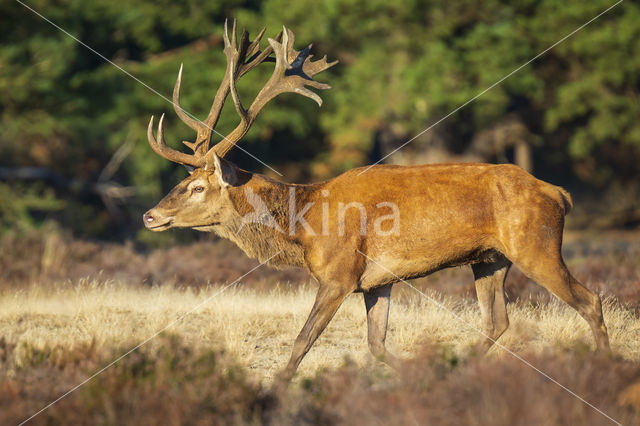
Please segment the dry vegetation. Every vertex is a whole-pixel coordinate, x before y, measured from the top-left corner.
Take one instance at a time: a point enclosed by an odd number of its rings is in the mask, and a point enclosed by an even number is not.
[[[171,324],[164,332],[34,419],[34,423],[119,424],[263,424],[342,424],[363,423],[402,424],[611,424],[609,420],[497,346],[485,357],[477,355],[479,315],[470,272],[465,269],[447,270],[415,283],[447,310],[400,284],[393,291],[388,347],[409,360],[397,374],[370,357],[367,349],[365,316],[362,295],[351,295],[302,364],[285,400],[269,391],[274,373],[286,363],[292,344],[312,305],[315,286],[303,272],[260,269],[220,294],[223,282],[230,282],[255,265],[224,244],[205,242],[185,247],[141,253],[129,246],[106,246],[54,236],[33,235],[28,238],[0,241],[0,424],[16,424],[139,343]],[[508,279],[510,329],[499,341],[624,425],[640,421],[640,238],[626,235],[570,237],[566,245],[570,269],[587,285],[605,295],[604,311],[611,338],[612,354],[592,354],[593,340],[586,323],[572,310],[551,299],[515,270]]]

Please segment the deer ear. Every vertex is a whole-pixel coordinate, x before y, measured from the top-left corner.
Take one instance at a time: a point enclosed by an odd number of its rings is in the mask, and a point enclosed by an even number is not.
[[[225,160],[220,158],[214,150],[206,154],[205,170],[209,171],[213,170],[218,179],[219,183],[222,187],[235,186],[237,181],[237,178],[234,166]]]

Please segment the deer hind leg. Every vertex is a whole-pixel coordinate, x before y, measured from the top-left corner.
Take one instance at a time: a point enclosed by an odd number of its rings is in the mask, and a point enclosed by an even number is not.
[[[575,309],[589,324],[593,333],[598,349],[609,349],[609,342],[607,330],[603,317],[600,297],[585,287],[570,274],[558,250],[554,255],[533,260],[521,261],[516,263],[524,274],[548,290],[560,299]]]
[[[609,349],[609,342],[607,329],[604,323],[600,297],[585,287],[570,274],[561,255],[562,234],[563,218],[556,218],[557,228],[546,226],[540,227],[541,231],[520,239],[516,239],[516,243],[507,255],[520,269],[527,276],[575,309],[587,322],[591,327],[598,349]],[[530,224],[528,229],[535,229],[535,224]]]
[[[509,327],[504,291],[504,284],[511,262],[502,256],[496,262],[472,264],[472,266],[475,282],[475,286],[481,314],[483,331],[486,337],[482,346],[486,352],[504,332]]]
[[[321,284],[319,289],[311,312],[304,326],[295,341],[290,359],[286,367],[279,375],[277,380],[282,383],[290,381],[303,358],[330,321],[348,294],[352,292],[354,288],[346,288],[340,285],[332,285],[329,283],[326,285]]]
[[[385,348],[385,343],[388,321],[388,317],[390,302],[390,295],[393,284],[388,284],[381,287],[376,288],[363,293],[365,305],[367,313],[368,337],[368,345],[370,350],[374,357],[394,368],[399,368],[399,360]]]

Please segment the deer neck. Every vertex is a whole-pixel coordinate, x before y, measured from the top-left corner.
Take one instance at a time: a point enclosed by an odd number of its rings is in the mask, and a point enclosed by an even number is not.
[[[272,266],[281,267],[288,266],[305,267],[304,251],[301,242],[289,232],[288,218],[290,206],[290,188],[295,188],[298,197],[296,204],[301,203],[309,194],[306,185],[290,185],[275,181],[265,176],[247,172],[240,185],[228,188],[228,201],[232,207],[227,218],[215,231],[219,236],[231,240],[251,258],[255,258]]]

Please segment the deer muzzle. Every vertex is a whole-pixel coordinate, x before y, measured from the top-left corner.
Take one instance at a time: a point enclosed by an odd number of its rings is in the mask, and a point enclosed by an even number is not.
[[[151,209],[143,215],[143,222],[147,229],[154,231],[161,231],[169,228],[173,222],[173,218],[164,216],[155,209]]]

